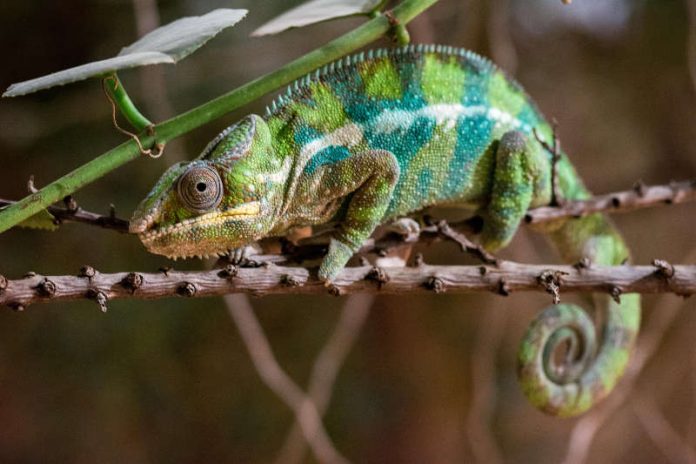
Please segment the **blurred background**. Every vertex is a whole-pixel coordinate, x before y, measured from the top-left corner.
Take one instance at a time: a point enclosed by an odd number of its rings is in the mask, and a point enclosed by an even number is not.
[[[336,448],[351,461],[360,463],[549,462],[696,462],[696,300],[666,295],[644,297],[645,315],[632,375],[604,405],[580,419],[562,420],[546,416],[529,406],[515,382],[515,352],[528,322],[551,298],[542,294],[514,294],[506,298],[482,294],[357,298],[277,296],[250,300],[282,367],[305,390],[319,352],[336,330],[355,340],[333,386],[324,425]],[[239,463],[316,462],[310,453],[296,453],[297,435],[287,436],[294,420],[290,409],[261,381],[223,299],[168,299],[153,301],[113,301],[104,315],[94,303],[84,301],[31,307],[22,313],[0,311],[0,462]],[[576,0],[568,7],[559,0],[441,0],[409,26],[414,41],[459,45],[491,57],[519,79],[547,116],[557,118],[563,146],[592,190],[601,193],[630,188],[634,182],[659,183],[696,176],[696,0]],[[363,22],[359,17],[320,24],[270,37],[249,38],[249,32],[300,1],[263,0],[69,0],[0,2],[0,51],[7,60],[0,73],[0,90],[15,82],[110,56],[160,23],[222,7],[250,9],[248,17],[181,63],[120,73],[131,95],[147,115],[159,122],[285,64]],[[111,126],[110,108],[97,81],[89,81],[0,102],[0,198],[18,199],[26,194],[26,180],[33,174],[38,188],[124,140]],[[0,235],[0,273],[14,279],[32,270],[44,274],[74,274],[85,263],[101,271],[154,270],[171,262],[147,253],[135,237],[70,223],[53,232],[16,229]],[[271,95],[171,143],[162,159],[134,161],[75,194],[82,208],[106,213],[111,202],[126,219],[168,164],[195,156],[218,131],[249,112],[261,113]],[[696,262],[696,204],[650,209],[614,217],[640,265],[658,257],[686,265]],[[541,237],[523,229],[503,257],[541,264],[558,259]],[[428,263],[469,263],[452,244],[438,244],[424,250]],[[210,264],[195,260],[177,264],[177,268],[202,269]]]

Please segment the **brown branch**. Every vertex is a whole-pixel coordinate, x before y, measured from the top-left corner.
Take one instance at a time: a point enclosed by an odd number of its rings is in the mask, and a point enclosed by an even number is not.
[[[324,415],[328,407],[337,375],[362,328],[369,313],[374,299],[373,295],[351,295],[346,301],[338,321],[332,334],[318,355],[313,366],[307,390],[308,395],[315,405],[320,416]],[[277,464],[295,464],[303,461],[305,453],[305,440],[302,434],[300,424],[296,421],[289,432],[281,449],[274,461]]]
[[[605,292],[617,298],[623,293],[673,293],[685,296],[696,293],[696,265],[677,265],[669,268],[673,273],[670,277],[662,266],[593,266],[588,269],[565,265],[527,265],[502,261],[500,266],[432,266],[423,264],[417,267],[379,269],[386,278],[379,282],[374,281],[374,266],[362,266],[343,269],[334,282],[334,289],[341,293],[377,293],[392,294],[442,292],[458,293],[484,291],[505,295],[517,291],[551,291],[560,286],[560,292]],[[13,281],[0,276],[0,303],[18,309],[37,303],[88,298],[104,304],[110,300],[127,298],[152,299],[175,296],[202,297],[235,293],[250,293],[256,295],[279,294],[326,294],[327,288],[309,270],[299,267],[283,267],[270,264],[255,268],[237,268],[231,265],[222,270],[202,271],[168,271],[157,273],[121,273],[102,274],[89,267],[79,276],[44,276],[33,273]],[[552,289],[548,281],[549,274],[555,276]]]
[[[59,224],[63,222],[77,222],[100,227],[123,233],[128,232],[128,221],[120,218],[116,217],[113,207],[112,207],[109,215],[102,215],[84,210],[76,205],[70,196],[65,198],[66,207],[50,206],[46,209],[55,217]],[[16,202],[10,200],[0,199],[0,208],[11,205]]]
[[[529,224],[536,224],[569,217],[579,217],[593,213],[600,212],[611,213],[632,211],[638,209],[668,204],[682,203],[696,200],[696,181],[690,181],[674,182],[668,185],[647,186],[641,183],[637,183],[632,190],[619,192],[596,196],[584,201],[578,201],[568,202],[559,207],[541,207],[530,210],[525,217],[525,222]]]
[[[334,447],[322,423],[321,416],[314,403],[285,372],[276,360],[269,342],[246,296],[237,294],[224,297],[228,310],[238,329],[256,370],[263,381],[293,412],[305,438],[309,444],[315,456],[319,462],[330,464],[346,464],[350,463]]]

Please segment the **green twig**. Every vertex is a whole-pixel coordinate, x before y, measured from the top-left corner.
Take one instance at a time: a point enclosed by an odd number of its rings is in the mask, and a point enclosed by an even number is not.
[[[337,59],[375,40],[391,30],[391,23],[384,15],[379,15],[352,31],[278,69],[191,110],[159,124],[155,128],[158,143],[163,143],[189,132],[269,93],[321,66]],[[134,159],[140,157],[140,151],[135,141],[131,140],[108,151],[0,212],[0,233],[5,231],[46,207]],[[437,0],[405,0],[391,11],[392,17],[402,24],[406,24],[423,11],[434,4]],[[145,148],[150,148],[155,141],[153,136],[142,130],[138,137]]]
[[[139,132],[144,130],[149,126],[154,124],[141,114],[130,98],[121,82],[115,73],[104,78],[105,89],[112,101],[131,125],[134,128]]]

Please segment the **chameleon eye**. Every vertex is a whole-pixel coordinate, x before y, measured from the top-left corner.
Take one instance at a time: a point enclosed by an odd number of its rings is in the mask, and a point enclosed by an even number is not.
[[[193,166],[182,175],[179,180],[177,186],[177,192],[179,197],[186,207],[195,212],[204,212],[217,206],[221,201],[223,194],[223,187],[221,178],[214,168],[206,166]]]

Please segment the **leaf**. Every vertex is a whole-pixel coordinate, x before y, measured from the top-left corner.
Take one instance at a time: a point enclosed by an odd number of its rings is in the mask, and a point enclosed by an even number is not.
[[[367,14],[376,9],[382,2],[382,0],[311,0],[276,17],[252,32],[251,36],[259,36],[276,34],[291,28],[304,26],[332,19],[361,14]]]
[[[38,213],[28,218],[17,225],[18,227],[47,230],[52,231],[57,229],[58,227],[55,223],[55,218],[48,210],[44,209]]]
[[[119,70],[161,63],[175,63],[192,53],[224,29],[237,23],[247,14],[247,10],[218,9],[201,16],[183,18],[154,30],[129,46],[122,49],[116,57],[89,63],[23,82],[12,84],[2,96],[11,97],[28,94],[40,90],[109,74]]]
[[[225,28],[233,26],[247,15],[247,10],[218,9],[202,16],[182,18],[167,25],[154,30],[129,46],[122,49],[119,56],[140,52],[156,51],[169,55],[176,62],[184,58],[199,48]]]

